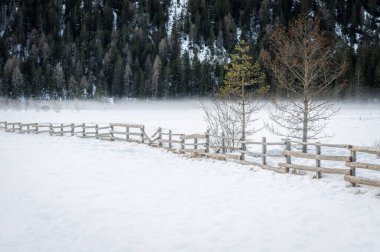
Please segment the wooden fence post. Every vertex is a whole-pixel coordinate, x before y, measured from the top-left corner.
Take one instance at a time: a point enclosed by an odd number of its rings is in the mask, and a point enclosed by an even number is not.
[[[144,131],[144,125],[141,129],[141,143],[144,143],[144,133],[143,135]]]
[[[72,123],[71,126],[71,136],[74,136],[74,123]]]
[[[321,155],[321,147],[320,145],[316,145],[316,155]],[[321,160],[317,159],[316,160],[316,167],[321,167]],[[321,178],[321,172],[316,172],[316,177],[317,179]]]
[[[82,136],[85,137],[86,135],[85,123],[83,123],[82,126]]]
[[[291,142],[288,138],[285,143],[285,150],[291,151]],[[287,164],[291,164],[291,156],[286,155],[286,162]],[[289,172],[289,168],[286,168],[285,171],[287,173]]]
[[[97,123],[95,126],[95,138],[98,139],[99,139],[98,133],[99,135],[99,128],[98,130],[99,127]]]
[[[357,156],[356,151],[350,150],[351,162],[356,162]],[[350,175],[352,176],[356,176],[356,168],[354,167],[350,167]],[[356,185],[356,183],[351,183],[351,186],[355,187]]]
[[[21,123],[18,123],[18,125],[19,129],[18,127],[19,133],[22,133],[22,127]]]
[[[54,131],[53,126],[54,125],[50,124],[49,129],[49,133],[52,137]]]
[[[197,147],[198,139],[196,138],[194,138],[194,148],[196,151]]]
[[[180,153],[184,153],[185,147],[185,134],[182,134],[181,137],[182,137],[181,142],[181,149]]]
[[[112,125],[110,125],[111,129],[110,130],[110,140],[113,141],[114,141],[114,126]]]
[[[12,126],[12,132],[15,132],[15,123],[13,123]]]
[[[169,149],[172,149],[172,130],[169,130],[169,139],[168,137],[169,141]]]
[[[205,151],[205,153],[209,153],[210,141],[210,133],[209,135],[210,130],[207,130],[205,137],[206,136]]]
[[[129,133],[129,128],[127,125],[126,130],[126,141],[129,141],[130,138]]]
[[[5,131],[8,131],[8,124],[6,120],[4,126],[5,127]]]
[[[30,124],[28,124],[27,127],[27,133],[30,134]]]
[[[158,146],[161,147],[163,146],[161,145],[163,145],[161,141],[162,139],[162,129],[160,126],[158,129]]]
[[[267,164],[266,157],[267,152],[266,137],[262,137],[262,164],[265,165]]]
[[[35,131],[36,134],[39,134],[39,127],[37,122],[35,128],[36,128]]]
[[[63,124],[59,125],[61,126],[60,130],[61,128],[61,134],[59,135],[63,136]]]
[[[225,134],[226,133],[222,132],[222,153],[225,154],[226,153],[225,138]]]

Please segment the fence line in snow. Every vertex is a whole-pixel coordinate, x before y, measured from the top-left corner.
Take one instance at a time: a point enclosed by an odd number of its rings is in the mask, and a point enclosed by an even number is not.
[[[203,134],[184,134],[158,128],[150,138],[147,134],[144,125],[136,124],[115,123],[103,124],[86,123],[78,124],[29,123],[11,122],[4,121],[0,123],[0,128],[8,132],[35,134],[47,133],[53,136],[63,136],[67,135],[111,141],[119,141],[143,143],[155,147],[164,148],[179,154],[190,154],[194,157],[204,157],[225,160],[231,159],[238,160],[241,164],[257,166],[262,168],[280,173],[289,173],[291,169],[297,171],[315,172],[315,178],[321,178],[322,173],[344,175],[344,180],[348,182],[353,186],[359,185],[364,185],[380,187],[380,180],[371,178],[358,177],[356,174],[357,169],[363,169],[376,171],[380,171],[380,164],[368,163],[358,161],[357,153],[362,153],[380,156],[380,149],[376,148],[339,144],[333,144],[302,142],[287,139],[280,142],[267,142],[264,136],[261,141],[246,140],[238,142],[240,146],[227,146],[226,140],[239,140],[228,138],[224,134],[218,135],[212,134],[208,131]],[[330,148],[346,150],[350,153],[346,155],[330,155],[322,154],[322,148]],[[321,165],[321,161],[328,161],[339,162],[344,168],[325,167]],[[315,148],[315,153],[303,153],[299,150],[301,146],[311,146]],[[311,165],[297,164],[293,159],[308,160],[315,160],[315,165]],[[268,151],[268,146],[280,146],[284,150],[280,153],[272,153]],[[272,158],[284,158],[283,162],[279,161],[277,165],[269,165],[268,160]],[[256,146],[260,147],[261,151],[250,151],[250,146]],[[261,162],[256,162],[248,160],[250,158],[261,158]],[[211,143],[210,138],[218,139],[222,141],[215,143]]]

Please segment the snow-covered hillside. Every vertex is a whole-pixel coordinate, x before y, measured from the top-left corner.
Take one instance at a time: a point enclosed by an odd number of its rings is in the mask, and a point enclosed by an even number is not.
[[[171,34],[174,22],[178,21],[180,19],[181,15],[185,15],[188,2],[188,0],[171,0],[170,7],[169,5],[168,12],[169,16],[167,24],[167,33],[170,37]]]
[[[190,60],[197,56],[198,60],[202,62],[205,60],[212,62],[217,62],[223,64],[227,57],[227,52],[223,46],[217,47],[215,41],[211,48],[203,44],[199,45],[194,43],[190,39],[188,34],[182,34],[180,42],[181,46],[181,54],[188,53]],[[181,18],[185,18],[187,12],[188,0],[171,0],[170,6],[168,10],[169,16],[167,24],[167,34],[170,36],[175,22],[181,21]],[[238,31],[237,37],[239,40],[241,32]]]

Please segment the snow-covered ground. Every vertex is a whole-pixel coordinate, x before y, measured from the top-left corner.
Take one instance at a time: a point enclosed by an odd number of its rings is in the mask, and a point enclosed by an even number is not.
[[[230,162],[188,158],[144,145],[121,142],[110,142],[72,137],[53,137],[46,135],[34,135],[7,133],[0,130],[0,251],[270,251],[378,251],[380,247],[380,190],[368,187],[352,188],[339,176],[331,176],[318,180],[312,179],[312,174],[301,176],[289,174],[279,174]],[[27,111],[22,104],[12,108],[6,107],[0,110],[0,120],[28,122],[104,122],[124,122],[145,124],[150,133],[160,126],[182,133],[204,132],[206,127],[196,100],[189,101],[143,102],[132,101],[126,104],[106,104],[72,103],[50,104],[51,111],[38,110],[40,105],[31,105]],[[327,142],[371,145],[379,138],[380,106],[376,105],[344,105],[341,113],[330,124],[328,130],[336,135]],[[263,131],[257,137],[264,135],[274,140],[278,138]],[[259,117],[267,118],[266,113],[262,112]]]

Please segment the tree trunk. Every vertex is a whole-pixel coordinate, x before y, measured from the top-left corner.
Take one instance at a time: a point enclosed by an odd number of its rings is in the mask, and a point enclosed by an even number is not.
[[[308,130],[308,116],[309,110],[308,105],[308,99],[304,98],[304,108],[303,123],[303,127],[302,131],[303,133],[302,138],[302,142],[307,142]],[[307,145],[303,145],[302,148],[302,152],[305,153],[307,152]]]
[[[304,110],[303,119],[302,138],[302,142],[306,143],[307,141],[308,125],[309,105],[308,101],[309,93],[309,87],[310,83],[308,82],[309,78],[309,66],[307,58],[307,54],[305,50],[304,52],[304,100]],[[307,145],[303,144],[305,145],[302,145],[302,152],[305,153],[307,152]]]
[[[245,141],[246,135],[246,119],[245,102],[245,90],[244,83],[243,81],[242,92],[242,135],[241,137],[242,141]],[[242,146],[244,146],[243,150],[245,150],[245,144]]]

